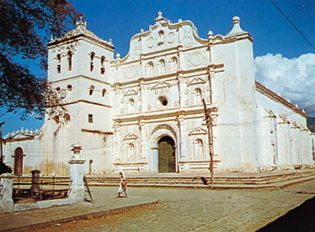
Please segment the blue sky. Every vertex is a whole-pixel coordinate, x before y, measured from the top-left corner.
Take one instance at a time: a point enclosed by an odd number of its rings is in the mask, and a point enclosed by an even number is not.
[[[315,52],[302,38],[272,4],[270,0],[185,0],[150,0],[117,1],[101,0],[69,0],[83,14],[88,24],[88,29],[101,38],[107,40],[111,38],[116,48],[115,53],[119,53],[123,56],[128,54],[130,38],[142,29],[147,30],[149,25],[153,25],[158,11],[163,11],[163,16],[176,23],[179,19],[192,21],[197,28],[200,37],[206,38],[209,30],[216,34],[226,35],[232,27],[232,17],[238,15],[241,19],[241,27],[252,34],[254,38],[254,54],[257,59],[258,78],[262,83],[267,84],[273,89],[278,91],[283,95],[299,103],[302,107],[306,107],[311,116],[315,116],[315,109],[308,109],[308,106],[315,102],[312,97],[315,81],[315,57],[311,55]],[[276,0],[277,4],[304,34],[313,45],[315,44],[315,0]],[[17,130],[22,127],[32,129],[40,128],[41,121],[30,118],[26,121],[19,120],[15,115],[7,114],[2,110],[0,114],[0,121],[6,121],[4,128],[4,133]],[[290,77],[292,72],[275,73],[271,71],[276,68],[274,61],[281,64],[284,70],[300,70]],[[35,73],[39,73],[38,67],[35,63],[32,67]],[[300,91],[295,91],[298,86]],[[282,75],[281,79],[276,75]],[[292,78],[288,82],[286,78]],[[295,86],[296,81],[299,85]]]

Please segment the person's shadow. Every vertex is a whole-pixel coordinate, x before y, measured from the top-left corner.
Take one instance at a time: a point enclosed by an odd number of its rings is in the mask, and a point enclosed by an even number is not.
[[[302,204],[296,208],[291,210],[287,213],[276,220],[268,224],[262,228],[256,231],[260,232],[264,232],[275,231],[280,232],[284,231],[286,232],[290,231],[301,232],[315,232],[315,197],[312,198],[308,200],[307,200]]]

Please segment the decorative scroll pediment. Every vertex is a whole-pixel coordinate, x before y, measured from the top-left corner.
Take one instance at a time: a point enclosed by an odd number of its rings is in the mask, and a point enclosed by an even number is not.
[[[125,141],[128,140],[137,140],[138,138],[138,136],[132,133],[128,133],[124,138],[123,140]]]
[[[171,49],[176,50],[179,45],[183,46],[184,48],[188,48],[207,44],[208,40],[207,38],[205,39],[200,38],[198,34],[197,29],[193,23],[188,20],[183,21],[178,19],[178,22],[173,23],[167,18],[163,17],[162,13],[159,13],[157,18],[154,20],[154,24],[149,26],[149,30],[146,31],[141,28],[140,32],[134,35],[130,42],[130,49],[128,53],[124,58],[120,59],[120,62],[123,63],[133,60],[139,59],[142,53],[143,54],[155,52],[162,50]]]
[[[203,84],[207,82],[203,79],[204,78],[199,77],[197,77],[195,78],[188,83],[188,86],[192,85]]]
[[[151,90],[159,89],[164,88],[170,88],[171,85],[168,83],[164,81],[160,82],[151,88]]]
[[[128,96],[137,95],[138,93],[138,92],[132,89],[127,90],[124,94],[124,96]]]
[[[197,127],[194,129],[190,132],[189,131],[189,136],[196,135],[200,135],[207,134],[207,131],[204,129],[200,127]]]

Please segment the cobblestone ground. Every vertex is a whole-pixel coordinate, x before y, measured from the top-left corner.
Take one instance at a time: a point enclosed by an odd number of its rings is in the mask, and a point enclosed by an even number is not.
[[[37,231],[87,231],[91,232],[96,231],[150,231],[148,232],[160,231],[254,231],[262,227],[308,199],[315,195],[315,181],[310,181],[305,183],[292,186],[279,190],[226,190],[192,189],[156,188],[129,188],[128,195],[147,196],[151,196],[161,199],[159,204],[133,209],[126,210],[120,213],[100,218],[58,225]],[[116,195],[116,188],[102,188],[94,189],[94,191],[109,191]]]

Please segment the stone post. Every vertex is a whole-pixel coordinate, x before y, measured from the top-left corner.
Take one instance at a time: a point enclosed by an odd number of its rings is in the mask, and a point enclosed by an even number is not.
[[[0,176],[0,211],[9,212],[13,212],[14,210],[14,204],[12,196],[13,196],[13,179],[11,175],[11,174],[6,173],[1,175]]]
[[[72,145],[73,156],[71,160],[69,161],[70,167],[70,175],[71,183],[69,195],[68,197],[69,203],[78,203],[84,201],[84,174],[83,165],[86,161],[81,158],[80,152],[82,148],[81,145],[75,144],[76,145]]]
[[[40,173],[42,173],[38,170],[33,170],[31,171],[32,177],[31,195],[34,197],[35,197],[39,196],[40,192]]]

